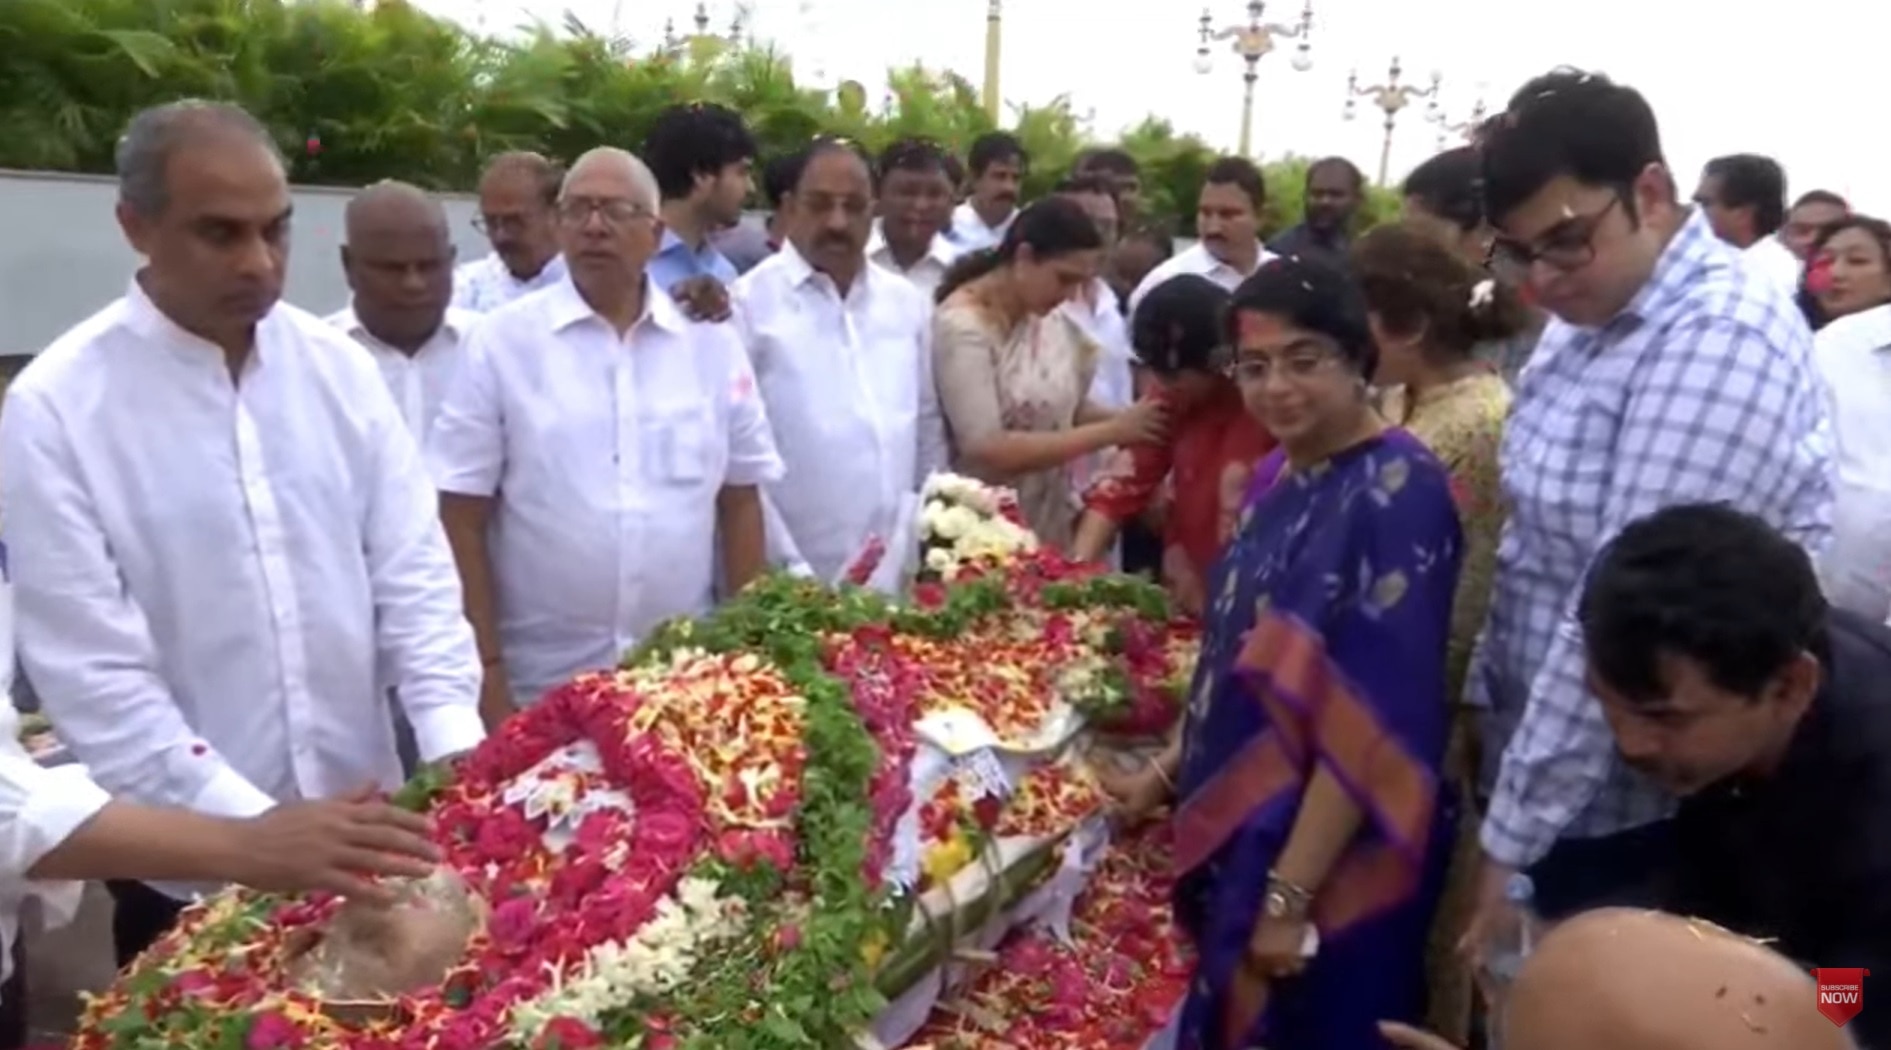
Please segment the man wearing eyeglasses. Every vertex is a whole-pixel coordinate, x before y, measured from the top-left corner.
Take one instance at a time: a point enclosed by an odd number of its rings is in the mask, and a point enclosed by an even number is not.
[[[611,667],[656,624],[675,615],[707,613],[715,599],[719,556],[724,593],[733,593],[761,572],[766,562],[760,485],[779,479],[784,471],[740,337],[730,325],[693,322],[646,270],[659,244],[658,184],[643,162],[621,150],[599,148],[581,158],[567,176],[557,209],[568,278],[489,315],[467,342],[465,359],[430,434],[429,456],[485,671],[481,704],[489,723],[582,671]]]
[[[555,208],[561,173],[547,158],[533,152],[504,153],[493,160],[483,175],[478,190],[480,213],[474,218],[473,226],[488,238],[494,251],[490,254],[455,269],[452,306],[477,313],[489,312],[526,294],[553,285],[563,278],[567,269],[559,254]]]
[[[1737,251],[1716,237],[1706,215],[1679,202],[1651,109],[1640,94],[1600,76],[1565,69],[1525,84],[1482,145],[1485,210],[1495,234],[1491,263],[1500,276],[1526,283],[1552,318],[1521,380],[1502,448],[1503,487],[1512,509],[1503,536],[1491,611],[1468,686],[1470,702],[1487,707],[1485,788],[1492,793],[1481,836],[1486,856],[1479,908],[1464,943],[1473,954],[1511,919],[1501,897],[1510,873],[1526,869],[1535,881],[1537,909],[1549,918],[1604,904],[1643,904],[1651,900],[1674,799],[1618,761],[1601,707],[1585,683],[1581,632],[1574,616],[1579,590],[1597,553],[1630,521],[1675,503],[1724,502],[1763,520],[1815,553],[1830,538],[1832,503],[1827,420],[1810,360],[1811,340],[1804,320],[1778,284],[1740,263]]]

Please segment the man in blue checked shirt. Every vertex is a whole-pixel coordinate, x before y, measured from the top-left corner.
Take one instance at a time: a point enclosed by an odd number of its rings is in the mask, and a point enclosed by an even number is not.
[[[1525,869],[1536,883],[1535,909],[1549,919],[1603,904],[1640,905],[1655,900],[1673,799],[1618,761],[1602,710],[1587,684],[1575,603],[1593,557],[1624,525],[1665,505],[1722,501],[1765,520],[1816,555],[1831,535],[1829,429],[1810,360],[1811,336],[1801,315],[1779,287],[1716,237],[1704,216],[1679,202],[1651,108],[1639,93],[1599,75],[1561,69],[1524,85],[1482,145],[1485,209],[1496,234],[1490,264],[1500,275],[1528,281],[1552,319],[1522,377],[1502,448],[1504,493],[1512,508],[1502,540],[1492,608],[1468,686],[1469,701],[1487,709],[1485,786],[1491,795],[1481,834],[1485,855],[1478,908],[1463,943],[1473,957],[1514,918],[1501,896],[1510,873]]]

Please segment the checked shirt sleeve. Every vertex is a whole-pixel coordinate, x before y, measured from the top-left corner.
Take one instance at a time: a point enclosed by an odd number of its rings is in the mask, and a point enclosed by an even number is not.
[[[1818,418],[1806,406],[1805,355],[1780,344],[1777,325],[1756,324],[1736,316],[1686,318],[1663,334],[1628,382],[1631,394],[1617,425],[1600,527],[1592,549],[1599,552],[1626,524],[1665,506],[1693,502],[1725,502],[1782,527],[1802,523],[1806,483],[1804,461],[1793,446]],[[1545,662],[1535,673],[1522,721],[1508,745],[1481,837],[1486,853],[1502,864],[1524,867],[1535,862],[1591,807],[1613,807],[1611,824],[1622,829],[1662,817],[1666,805],[1657,797],[1607,790],[1615,761],[1612,738],[1600,706],[1586,688],[1582,639],[1575,615],[1579,592],[1565,597],[1562,620]]]

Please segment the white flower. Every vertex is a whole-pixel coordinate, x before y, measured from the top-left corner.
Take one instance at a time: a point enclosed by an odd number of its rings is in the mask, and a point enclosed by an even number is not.
[[[1471,290],[1469,304],[1472,309],[1479,309],[1487,306],[1493,301],[1495,292],[1495,281],[1490,278],[1485,278],[1477,283]]]
[[[982,522],[977,514],[966,506],[961,505],[948,508],[938,519],[934,526],[935,535],[950,542],[970,533],[981,526]]]
[[[935,547],[926,552],[925,565],[927,569],[935,573],[944,574],[956,565],[956,560],[949,548]]]

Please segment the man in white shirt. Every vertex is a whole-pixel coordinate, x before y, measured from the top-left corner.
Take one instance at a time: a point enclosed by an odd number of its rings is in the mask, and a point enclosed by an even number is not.
[[[849,144],[825,139],[810,147],[797,182],[783,202],[788,243],[734,286],[735,313],[787,471],[767,492],[771,511],[769,544],[775,561],[836,580],[872,535],[888,540],[925,477],[946,464],[946,441],[934,387],[929,347],[930,304],[912,284],[869,262],[864,254],[874,211],[869,162]]]
[[[522,296],[557,283],[566,273],[566,263],[559,254],[554,211],[561,175],[555,164],[535,152],[502,153],[489,164],[478,187],[479,213],[473,223],[488,238],[494,250],[485,257],[459,266],[454,273],[452,306],[475,313],[489,312]]]
[[[377,657],[414,727],[424,762],[470,750],[484,735],[477,714],[478,659],[418,451],[372,363],[334,327],[281,302],[292,200],[270,134],[239,108],[186,101],[141,112],[119,145],[119,222],[146,263],[123,297],[55,341],[11,384],[0,420],[0,503],[16,586],[20,656],[64,742],[106,790],[138,802],[245,819],[292,800],[330,797],[370,784],[394,787],[402,774],[377,681]],[[123,963],[168,929],[193,885],[116,883],[115,939]]]
[[[1836,473],[1833,541],[1819,562],[1826,594],[1832,604],[1882,622],[1891,616],[1891,457],[1886,456],[1891,447],[1891,304],[1840,316],[1815,333],[1813,359],[1819,373],[1833,428]]]
[[[1259,223],[1265,207],[1265,181],[1259,169],[1244,157],[1222,157],[1209,166],[1198,199],[1197,228],[1198,242],[1151,270],[1131,294],[1128,303],[1131,314],[1148,291],[1172,277],[1184,274],[1201,274],[1232,292],[1272,256],[1259,237]]]
[[[341,265],[353,295],[350,306],[327,318],[371,353],[409,429],[417,442],[422,442],[461,357],[461,343],[479,317],[451,306],[453,249],[444,209],[422,190],[404,183],[385,181],[362,192],[350,202],[345,214],[345,242],[341,249]]]
[[[1693,200],[1704,212],[1716,236],[1742,250],[1743,262],[1781,289],[1790,299],[1799,295],[1805,264],[1779,237],[1786,218],[1786,176],[1780,165],[1773,158],[1752,154],[1735,154],[1712,159],[1705,167]]]
[[[879,165],[878,214],[865,250],[868,262],[908,279],[930,303],[959,252],[946,235],[951,222],[952,188],[947,157],[941,148],[926,140],[905,140],[893,144],[882,152]]]
[[[968,199],[954,210],[949,235],[954,245],[963,253],[997,247],[1017,217],[1023,178],[1028,170],[1029,158],[1020,140],[1009,133],[993,131],[980,136],[973,142],[967,160],[971,181]]]
[[[612,666],[653,627],[669,617],[706,613],[716,597],[715,562],[720,554],[725,594],[738,590],[766,567],[761,485],[780,479],[783,470],[740,338],[729,325],[693,322],[646,277],[645,266],[657,250],[659,198],[655,179],[639,159],[618,149],[586,153],[567,178],[559,206],[562,244],[571,266],[570,279],[488,316],[468,342],[466,360],[430,435],[429,454],[486,672],[482,708],[491,719],[584,671]]]

